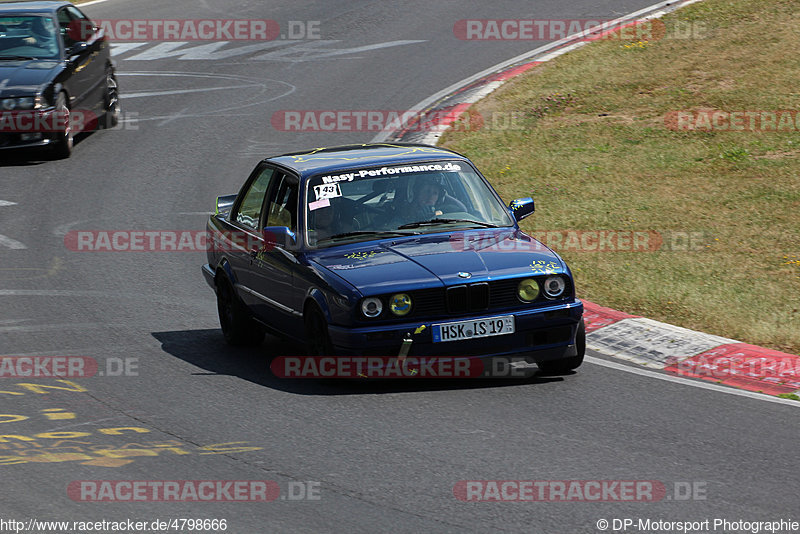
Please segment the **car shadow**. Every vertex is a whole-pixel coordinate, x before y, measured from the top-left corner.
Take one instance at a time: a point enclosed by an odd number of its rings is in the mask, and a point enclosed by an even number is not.
[[[0,167],[18,167],[35,166],[50,162],[59,161],[50,157],[47,148],[25,148],[21,149],[7,149],[0,152]],[[93,132],[78,133],[74,138],[74,146],[76,147],[82,142],[90,136]]]
[[[459,378],[443,379],[435,378],[413,379],[286,379],[275,376],[269,368],[273,356],[295,356],[303,354],[304,347],[268,335],[259,347],[233,347],[226,344],[219,329],[174,331],[153,332],[152,336],[159,341],[164,352],[206,370],[205,374],[215,374],[233,376],[273,389],[301,395],[352,395],[447,390],[455,390],[537,385],[564,381],[563,376],[549,376],[538,371],[528,378]]]

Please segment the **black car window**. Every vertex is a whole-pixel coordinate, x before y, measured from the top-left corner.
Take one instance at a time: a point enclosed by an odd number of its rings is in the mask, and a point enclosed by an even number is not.
[[[235,213],[232,214],[232,219],[238,223],[253,229],[258,229],[263,204],[269,185],[274,173],[274,169],[270,168],[265,168],[261,173],[251,184],[245,193]]]
[[[78,42],[87,41],[94,35],[95,31],[94,26],[90,19],[77,9],[72,6],[68,6],[59,10],[58,15],[60,30],[65,46],[69,47]]]
[[[0,15],[0,56],[12,59],[17,56],[39,59],[56,59],[60,53],[56,31],[56,25],[53,17],[45,15]]]
[[[286,175],[282,175],[277,182],[270,195],[268,206],[266,226],[284,226],[289,227],[292,231],[296,231],[297,225],[297,210],[298,186],[297,182],[293,177]]]
[[[76,41],[72,39],[70,31],[71,27],[70,25],[74,19],[70,15],[64,7],[58,10],[58,20],[60,32],[64,45],[68,47],[75,43]]]

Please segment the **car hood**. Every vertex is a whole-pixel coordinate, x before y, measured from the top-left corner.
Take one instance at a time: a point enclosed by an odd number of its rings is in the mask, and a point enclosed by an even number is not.
[[[54,60],[18,60],[12,61],[0,60],[0,98],[20,96],[30,96],[54,79],[61,68],[61,62]]]
[[[386,240],[316,251],[309,255],[309,259],[346,280],[367,296],[402,290],[437,287],[519,276],[566,272],[565,265],[554,252],[520,230],[507,229],[474,230],[444,234],[423,235],[400,239]]]

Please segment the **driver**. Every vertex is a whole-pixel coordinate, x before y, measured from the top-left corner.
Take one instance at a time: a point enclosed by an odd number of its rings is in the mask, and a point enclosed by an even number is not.
[[[52,24],[48,24],[49,19],[46,21],[44,17],[35,17],[31,26],[31,35],[23,39],[24,44],[35,46],[55,52],[57,47],[54,30]]]
[[[466,209],[463,203],[456,198],[447,194],[445,188],[436,179],[424,177],[417,180],[416,186],[413,191],[412,206],[416,218],[415,221],[426,221],[442,215],[447,212],[465,212]]]
[[[443,191],[440,185],[433,181],[423,180],[414,192],[413,205],[421,220],[427,220],[443,214],[441,210],[437,209],[437,205],[443,195]]]

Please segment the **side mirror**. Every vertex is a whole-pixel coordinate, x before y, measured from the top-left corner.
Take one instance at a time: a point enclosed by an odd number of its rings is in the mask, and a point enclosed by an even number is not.
[[[76,43],[69,47],[68,51],[68,55],[71,56],[79,55],[80,54],[87,50],[89,46],[87,42],[83,41]]]
[[[282,226],[268,226],[263,229],[262,235],[268,248],[279,247],[287,249],[290,249],[296,246],[296,235],[288,227]]]
[[[533,199],[529,197],[517,199],[510,202],[509,209],[517,222],[518,222],[531,214],[535,211],[535,204]]]
[[[237,194],[230,194],[217,197],[216,201],[215,210],[215,215],[226,215],[230,212],[237,197]]]

